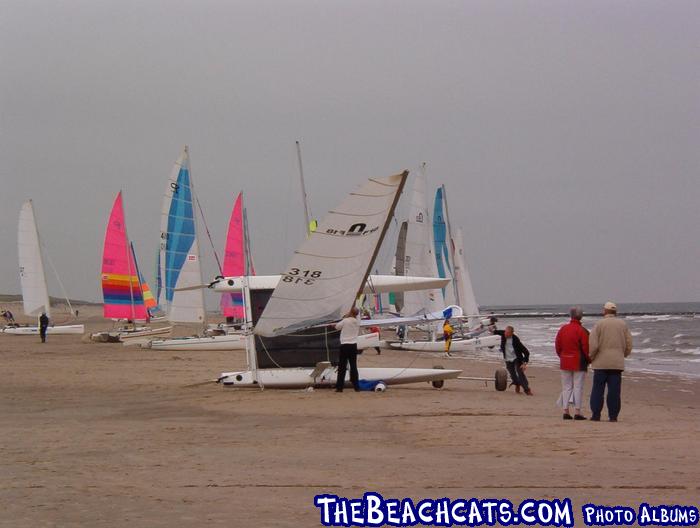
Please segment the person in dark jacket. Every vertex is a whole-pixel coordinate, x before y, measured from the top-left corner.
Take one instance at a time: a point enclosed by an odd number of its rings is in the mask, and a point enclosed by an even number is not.
[[[41,340],[42,344],[46,342],[47,329],[49,325],[49,319],[46,313],[44,311],[39,318],[39,327]]]
[[[513,326],[508,326],[503,330],[496,330],[494,333],[501,336],[501,342],[500,349],[504,357],[507,369],[511,377],[512,383],[515,387],[516,393],[520,392],[521,386],[526,395],[533,395],[527,378],[525,374],[529,360],[529,351],[514,332]]]
[[[559,402],[563,412],[563,420],[586,420],[581,411],[584,384],[587,368],[590,362],[589,353],[589,341],[588,332],[581,324],[583,313],[582,309],[576,306],[570,309],[571,319],[569,323],[562,326],[557,334],[555,342],[555,349],[560,361],[562,391]],[[573,396],[575,415],[572,417],[569,411],[570,402]]]

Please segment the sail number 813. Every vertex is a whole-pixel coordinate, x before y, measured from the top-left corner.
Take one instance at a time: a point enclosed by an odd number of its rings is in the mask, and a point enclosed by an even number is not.
[[[315,283],[314,279],[321,278],[322,272],[318,270],[302,270],[298,268],[291,268],[289,272],[283,276],[283,282],[294,283],[302,283],[308,285]]]

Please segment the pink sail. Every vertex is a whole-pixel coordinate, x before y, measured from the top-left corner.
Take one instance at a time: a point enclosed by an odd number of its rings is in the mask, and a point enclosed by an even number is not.
[[[224,276],[241,276],[245,274],[245,233],[243,215],[243,202],[242,193],[239,193],[236,199],[229,223],[222,271]],[[228,294],[222,294],[220,304],[222,313],[225,317],[244,318],[244,311],[242,297],[241,293],[230,293]],[[251,264],[250,274],[254,276],[254,271]]]
[[[118,319],[147,319],[148,315],[144,305],[143,294],[127,236],[121,191],[119,192],[114,203],[107,227],[104,243],[101,275],[104,304],[104,317]]]

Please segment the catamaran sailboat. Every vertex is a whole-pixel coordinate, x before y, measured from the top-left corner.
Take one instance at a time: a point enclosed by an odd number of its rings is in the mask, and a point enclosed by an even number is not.
[[[33,206],[33,202],[29,200],[23,204],[19,214],[18,237],[18,249],[20,272],[20,278],[23,301],[24,315],[37,317],[44,313],[51,319],[51,309],[44,267],[42,249]],[[53,325],[48,327],[47,334],[83,334],[85,325],[78,324],[76,325]],[[19,335],[39,335],[39,326],[8,326],[3,329],[3,333]],[[72,315],[75,315],[66,294],[66,301]]]
[[[428,236],[430,231],[413,227],[415,225],[422,227],[418,220],[427,215],[427,206],[424,200],[425,179],[417,178],[412,214],[416,217],[409,220],[406,248],[406,261],[414,260],[408,252],[412,232],[418,231],[422,236],[423,246],[414,244],[419,255],[430,255],[430,264],[438,276],[451,279],[451,283],[438,294],[445,304],[455,304],[461,307],[465,315],[467,328],[461,334],[454,337],[450,347],[450,354],[457,352],[472,352],[500,345],[500,337],[488,334],[481,327],[481,318],[464,258],[463,239],[461,228],[452,233],[448,215],[445,186],[437,188],[433,213],[433,237]],[[445,352],[445,341],[430,340],[406,340],[387,343],[390,347],[405,350],[437,352]],[[424,246],[426,244],[435,251],[425,251]]]
[[[352,307],[368,281],[369,273],[383,239],[407,177],[408,171],[391,177],[370,179],[327,215],[296,251],[286,271],[272,290],[251,289],[247,277],[242,277],[246,320],[255,330],[246,334],[248,370],[222,373],[218,380],[226,387],[301,388],[311,386],[333,386],[336,380],[339,333],[331,325]],[[438,384],[459,376],[461,370],[401,368],[373,368],[359,367],[360,380],[380,386],[426,381]],[[213,288],[223,292],[237,284],[234,277],[213,282]]]
[[[173,327],[150,328],[146,326],[138,326],[138,322],[148,322],[150,318],[148,307],[156,304],[151,294],[148,302],[150,290],[143,280],[139,272],[134,249],[128,238],[121,190],[115,198],[106,229],[103,250],[101,281],[103,296],[103,313],[105,318],[130,322],[125,325],[109,331],[98,332],[91,334],[91,340],[98,342],[133,342],[133,340],[168,334]]]
[[[188,148],[184,147],[182,154],[175,164],[168,180],[161,213],[161,236],[159,260],[161,277],[163,281],[158,304],[164,307],[167,319],[172,323],[198,324],[204,327],[206,320],[203,292],[200,287],[202,281],[195,211],[196,198],[193,186]],[[141,347],[159,350],[233,350],[244,346],[241,335],[201,336],[148,340],[139,343]]]

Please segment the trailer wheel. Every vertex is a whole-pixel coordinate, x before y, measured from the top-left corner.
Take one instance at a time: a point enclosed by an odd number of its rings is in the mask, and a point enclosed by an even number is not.
[[[508,375],[506,370],[501,368],[495,371],[495,389],[498,391],[506,391],[508,384]]]
[[[375,386],[374,388],[374,392],[385,392],[387,387],[385,383],[383,381],[379,381]]]
[[[431,383],[433,387],[433,388],[440,389],[444,386],[444,380],[433,380]],[[435,365],[434,364],[433,369],[443,369],[445,368],[441,365]]]

